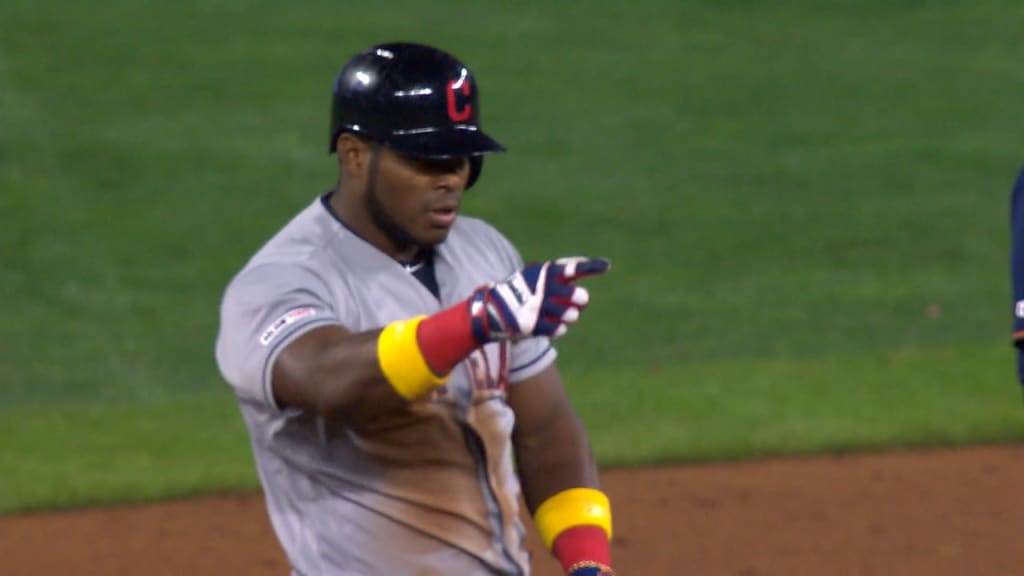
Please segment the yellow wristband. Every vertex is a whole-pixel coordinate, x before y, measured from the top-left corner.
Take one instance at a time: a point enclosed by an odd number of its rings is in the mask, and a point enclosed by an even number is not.
[[[538,508],[534,516],[538,531],[548,550],[550,550],[555,540],[560,533],[569,528],[582,525],[595,525],[603,529],[610,540],[612,536],[612,528],[610,506],[607,496],[599,490],[588,488],[572,488],[560,492],[545,500]]]
[[[431,370],[424,359],[417,340],[417,326],[426,316],[421,316],[410,319],[393,322],[385,327],[378,338],[377,351],[381,371],[396,391],[406,400],[417,400],[447,382],[447,377],[438,377]]]

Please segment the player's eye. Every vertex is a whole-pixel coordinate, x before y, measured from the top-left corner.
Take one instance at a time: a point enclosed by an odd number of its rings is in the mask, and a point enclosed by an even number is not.
[[[456,157],[452,158],[410,158],[411,162],[421,171],[432,174],[442,174],[457,173],[468,167],[468,159],[464,157]]]

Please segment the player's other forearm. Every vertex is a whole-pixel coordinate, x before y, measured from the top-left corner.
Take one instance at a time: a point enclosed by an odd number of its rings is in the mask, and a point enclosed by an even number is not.
[[[581,422],[571,411],[563,418],[552,422],[547,429],[516,433],[514,438],[517,465],[525,501],[531,513],[535,512],[542,502],[560,491],[575,487],[599,488],[598,473]]]
[[[517,440],[516,453],[525,500],[546,546],[558,560],[567,575],[612,575],[609,540],[611,527],[610,507],[606,495],[600,490],[597,471],[582,425],[574,415],[566,415],[555,428],[533,438]]]

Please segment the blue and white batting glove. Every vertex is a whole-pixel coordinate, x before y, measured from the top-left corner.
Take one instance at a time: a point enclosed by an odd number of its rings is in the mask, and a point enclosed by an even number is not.
[[[569,326],[577,321],[581,311],[589,301],[589,294],[585,288],[573,285],[573,282],[587,276],[602,274],[610,268],[609,260],[580,257],[567,257],[526,266],[503,281],[486,285],[476,290],[470,298],[470,310],[474,338],[481,343],[499,340],[511,340],[533,336],[548,336],[555,340],[565,334]]]

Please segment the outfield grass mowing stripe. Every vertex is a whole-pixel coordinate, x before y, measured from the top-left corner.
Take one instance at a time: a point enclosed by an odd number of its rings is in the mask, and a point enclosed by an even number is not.
[[[225,392],[152,403],[129,403],[86,406],[44,406],[0,410],[0,510],[23,510],[100,504],[184,496],[216,490],[251,490],[259,486],[241,416],[233,398]]]
[[[897,351],[881,354],[842,355],[814,358],[727,361],[673,365],[642,372],[628,370],[574,371],[566,375],[571,396],[590,432],[595,449],[605,465],[636,465],[654,462],[691,461],[744,458],[768,454],[800,454],[931,445],[1024,440],[1024,397],[1014,375],[1012,350],[1002,345]]]
[[[606,467],[860,450],[1024,440],[1024,401],[1012,373],[1010,352],[1002,346],[893,351],[887,354],[804,359],[701,363],[667,366],[657,371],[572,371],[565,374],[570,394],[588,428],[598,460]],[[242,421],[232,398],[226,393],[152,403],[27,408],[0,410],[0,510],[20,510],[163,498],[215,491],[256,489],[258,483]]]

